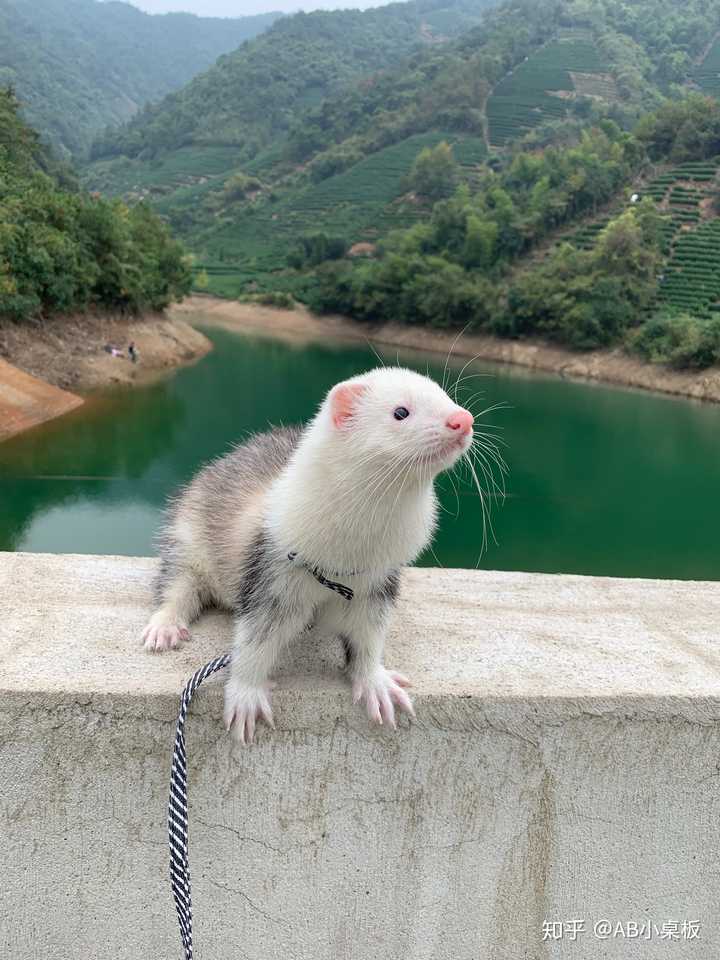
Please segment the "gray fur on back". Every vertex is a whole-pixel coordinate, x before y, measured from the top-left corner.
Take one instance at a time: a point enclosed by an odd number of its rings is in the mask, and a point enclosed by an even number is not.
[[[242,559],[235,555],[229,540],[232,522],[243,513],[253,495],[267,488],[287,464],[298,444],[303,429],[299,427],[282,427],[254,435],[227,454],[209,462],[170,501],[164,525],[157,540],[162,564],[155,584],[157,596],[162,597],[164,585],[184,566],[194,567],[200,555],[206,552],[213,555],[219,580],[229,588],[238,573],[236,565]],[[182,525],[192,527],[194,546],[190,550],[181,533]],[[222,599],[208,582],[209,591],[203,602],[218,602]],[[228,564],[236,569],[223,569]]]
[[[267,487],[286,465],[298,444],[302,431],[299,427],[282,427],[254,435],[245,442],[235,447],[229,454],[215,459],[202,468],[186,490],[198,487],[202,490],[203,506],[209,533],[215,525],[220,529],[225,528],[227,523],[228,506],[232,504],[241,507],[244,501],[257,490]]]

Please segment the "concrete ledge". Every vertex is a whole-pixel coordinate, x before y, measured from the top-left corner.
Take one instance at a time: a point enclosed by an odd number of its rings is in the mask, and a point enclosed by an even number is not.
[[[548,958],[715,958],[720,949],[718,850],[720,837],[720,584],[415,569],[407,574],[386,660],[414,678],[418,721],[395,733],[371,730],[350,702],[335,644],[317,639],[287,664],[275,696],[277,732],[263,731],[253,749],[233,748],[221,727],[221,678],[202,689],[189,721],[191,852],[198,959],[364,960],[379,955],[394,960],[544,960]],[[229,646],[229,620],[219,613],[204,617],[184,651],[161,657],[143,655],[136,641],[149,612],[153,561],[135,558],[0,554],[0,650],[0,729],[3,907],[0,917],[0,953],[15,960],[48,956],[119,960],[182,955],[166,878],[165,806],[171,743],[180,687],[197,666]],[[598,939],[591,928],[596,921],[700,922],[699,940]],[[577,940],[543,940],[543,922],[585,920]]]

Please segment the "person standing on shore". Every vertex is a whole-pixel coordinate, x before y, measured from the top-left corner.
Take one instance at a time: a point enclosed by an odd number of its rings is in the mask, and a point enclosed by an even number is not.
[[[136,363],[138,358],[138,353],[133,340],[131,341],[128,347],[128,354],[130,359],[132,363]]]

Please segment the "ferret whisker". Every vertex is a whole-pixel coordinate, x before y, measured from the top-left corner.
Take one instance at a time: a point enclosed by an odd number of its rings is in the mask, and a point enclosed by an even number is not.
[[[441,511],[456,519],[459,515],[460,503],[459,492],[452,478],[452,471],[447,471],[447,479],[451,486],[456,498],[456,509],[454,513],[442,503],[442,499],[439,500],[438,505]],[[440,486],[440,481],[438,481],[438,486]]]
[[[488,514],[483,491],[476,473],[473,467],[472,462],[467,456],[467,464],[474,481],[479,496],[481,508],[482,528],[482,536],[479,555],[476,566],[478,565],[482,556],[487,548],[487,536]]]
[[[476,454],[475,456],[469,459],[481,472],[486,485],[485,493],[490,498],[496,501],[502,501],[505,497],[504,481],[497,482],[493,473],[492,469],[482,457]]]
[[[398,465],[398,461],[396,458],[397,469],[393,471],[391,482],[385,484],[385,492],[392,490],[402,474],[406,464],[404,456]],[[366,536],[372,536],[373,527],[376,515],[383,498],[381,494],[376,500],[369,522],[367,523]],[[392,516],[400,491],[398,492],[392,506],[388,513],[388,523]],[[368,493],[368,502],[373,497],[373,492]],[[401,490],[404,483],[404,478],[400,489]]]
[[[475,452],[482,451],[491,460],[495,463],[503,474],[509,473],[509,469],[507,464],[499,450],[496,443],[492,442],[486,442],[486,439],[478,436],[473,442],[471,449]]]
[[[485,391],[477,391],[468,398],[462,398],[463,406],[467,409],[472,410],[472,404],[481,399],[485,396]]]
[[[358,515],[362,513],[364,506],[382,487],[391,488],[394,481],[388,482],[388,478],[402,467],[402,462],[405,458],[403,452],[393,457],[389,463],[385,462],[378,471],[373,472],[370,477],[361,479],[353,489],[360,490],[361,496],[359,502],[353,505]],[[382,498],[382,493],[376,504],[376,508]]]
[[[368,337],[364,337],[366,343],[383,368],[386,366],[381,356],[372,343]]]
[[[383,486],[387,486],[387,479],[394,471],[402,458],[399,456],[392,459],[389,464],[385,463],[368,477],[362,478],[351,489],[351,494],[359,492],[359,498],[350,500],[349,508],[360,515],[365,505]]]
[[[481,550],[476,565],[477,568],[484,553],[486,552],[488,544],[488,530],[496,546],[497,541],[492,520],[492,516],[489,507],[486,503],[472,460],[468,457],[468,464],[473,475],[481,500],[481,509],[483,517],[483,538],[481,546]]]
[[[431,543],[428,548],[438,568],[445,569],[444,565],[439,559]]]
[[[497,456],[495,451],[488,451],[481,447],[475,445],[468,450],[469,456],[484,469],[488,470],[491,478],[493,488],[502,491],[503,498],[505,494],[505,477],[508,471],[507,466],[502,459]],[[495,475],[492,467],[493,463],[496,467],[498,472],[499,480],[495,480]]]
[[[452,387],[452,395],[457,403],[457,391],[458,385],[462,380],[464,374],[468,367],[474,362],[480,358],[481,354],[477,354],[467,361],[462,368]]]
[[[502,438],[486,434],[482,432],[478,432],[475,436],[472,445],[483,450],[490,456],[507,472],[508,468],[501,451],[501,444],[505,447],[509,446]]]
[[[456,520],[459,515],[460,509],[460,499],[458,490],[453,480],[451,473],[449,471],[448,476],[449,482],[450,482],[454,492],[456,501],[456,510],[454,516]]]
[[[417,456],[408,463],[399,488],[388,515],[387,523],[383,534],[386,535],[396,507],[407,479],[414,464],[418,458]]]
[[[511,405],[505,401],[500,401],[489,406],[485,408],[476,415],[476,418],[479,418],[485,415],[499,410],[503,410],[512,409]]]
[[[466,374],[458,379],[455,385],[455,389],[459,390],[461,385],[472,379],[481,378],[489,379],[495,376],[494,374],[484,373],[469,373],[471,374]]]
[[[362,467],[376,459],[374,452],[368,452],[365,456],[360,458],[345,471],[338,476],[339,482],[343,483],[349,478],[359,473]],[[375,472],[368,477],[361,477],[355,486],[361,486],[368,483],[372,479],[374,475],[383,471],[387,466],[387,462],[383,461],[379,466]],[[351,487],[349,493],[353,491],[355,487]]]
[[[448,366],[454,349],[457,343],[467,330],[470,325],[471,321],[468,321],[465,325],[459,332],[453,340],[449,349],[445,362],[441,384],[443,390],[446,390],[446,378],[448,374]]]
[[[497,434],[504,430],[504,425],[488,423],[484,421],[476,421],[475,428],[482,427],[482,434],[496,442],[507,446],[508,444],[506,440]],[[487,430],[497,431],[498,433],[490,434],[486,433]]]

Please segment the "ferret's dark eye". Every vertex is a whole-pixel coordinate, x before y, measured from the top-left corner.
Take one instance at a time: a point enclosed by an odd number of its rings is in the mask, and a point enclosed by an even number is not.
[[[409,412],[407,408],[400,406],[395,409],[393,414],[396,420],[403,420],[409,416]]]

